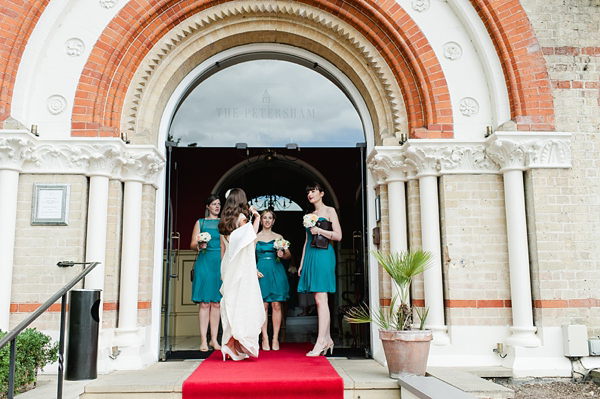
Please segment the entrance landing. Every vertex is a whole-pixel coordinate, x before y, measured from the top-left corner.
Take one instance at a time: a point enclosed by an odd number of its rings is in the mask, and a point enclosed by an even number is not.
[[[182,383],[198,366],[201,362],[195,361],[165,362],[157,363],[144,370],[132,371],[117,371],[104,375],[99,375],[96,380],[80,381],[65,381],[63,399],[182,399]],[[387,368],[371,359],[353,359],[329,357],[328,360],[343,379],[344,383],[344,399],[376,399],[401,398],[400,387],[397,381],[389,377]],[[19,395],[19,399],[45,399],[56,397],[56,375],[40,375],[39,380],[43,382],[38,388]],[[480,389],[474,385],[474,380],[469,379],[469,384],[475,397],[500,399],[513,397],[512,392],[500,391],[486,390],[485,396],[479,396],[476,392]],[[444,379],[444,369],[433,370],[435,377]],[[453,385],[466,390],[462,385],[453,381]]]

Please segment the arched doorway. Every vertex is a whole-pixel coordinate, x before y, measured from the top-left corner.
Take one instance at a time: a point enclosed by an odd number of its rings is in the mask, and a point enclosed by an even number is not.
[[[219,194],[223,201],[225,190],[234,187],[243,187],[249,199],[281,197],[301,206],[306,205],[304,186],[316,180],[327,189],[329,205],[335,206],[342,221],[344,240],[337,247],[337,294],[331,295],[332,327],[339,347],[352,347],[355,354],[362,354],[368,347],[368,331],[347,327],[342,321],[344,307],[366,301],[365,228],[364,162],[366,145],[362,122],[357,111],[361,99],[355,100],[336,77],[312,61],[297,56],[263,51],[248,53],[218,61],[205,69],[197,68],[198,73],[191,82],[182,82],[185,87],[173,104],[169,133],[168,183],[171,213],[167,214],[167,237],[177,238],[166,242],[167,254],[163,306],[166,322],[163,327],[163,358],[180,349],[191,350],[198,346],[197,305],[191,303],[189,273],[193,267],[194,255],[187,250],[191,229],[197,218],[203,217],[203,199],[211,193]],[[281,339],[285,341],[311,341],[316,335],[316,317],[312,297],[301,297],[296,293],[297,275],[294,271],[300,262],[305,236],[301,223],[303,211],[297,207],[278,212],[276,231],[292,242],[292,262],[287,266],[291,297],[284,311],[287,321]],[[326,96],[325,101],[335,105],[343,101],[347,103],[342,108],[326,109],[321,115],[305,103],[283,98],[283,106],[272,105],[270,95],[296,93],[300,97]],[[254,98],[261,94],[263,106],[235,103],[248,89],[231,77],[251,82]],[[349,108],[354,115],[354,132],[346,128],[335,131],[335,117],[339,114],[347,115]],[[270,71],[268,82],[261,78],[261,72],[276,63],[290,64],[277,77]],[[223,100],[219,98],[229,82],[235,86]],[[326,84],[332,87],[339,97],[327,98]],[[245,67],[250,70],[246,79],[240,79],[239,72]],[[300,80],[293,85],[286,84],[285,77]],[[286,141],[279,140],[282,131],[286,132]],[[307,70],[314,78],[302,75],[302,70]],[[318,93],[310,93],[310,87],[318,88]],[[212,82],[220,76],[225,76],[219,83]],[[190,129],[185,129],[186,112]],[[180,257],[169,256],[173,248],[175,253]],[[259,69],[253,68],[257,62],[261,63]]]

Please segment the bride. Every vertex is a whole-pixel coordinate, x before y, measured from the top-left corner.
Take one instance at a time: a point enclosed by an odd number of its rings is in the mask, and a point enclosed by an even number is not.
[[[255,257],[254,243],[260,220],[258,212],[254,208],[248,207],[245,191],[236,187],[228,192],[218,228],[221,235],[221,271],[222,281],[221,292],[222,296],[220,307],[223,330],[221,351],[223,355],[223,361],[228,356],[235,360],[242,360],[250,356],[257,357],[259,349],[258,338],[265,319],[265,315],[259,283]],[[252,214],[254,218],[254,223],[248,223]]]

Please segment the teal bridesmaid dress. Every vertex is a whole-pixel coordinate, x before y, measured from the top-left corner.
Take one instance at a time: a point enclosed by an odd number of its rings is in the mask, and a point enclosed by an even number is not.
[[[220,302],[221,298],[220,288],[222,283],[220,272],[221,257],[220,250],[220,235],[218,229],[219,219],[199,219],[200,232],[207,232],[211,235],[211,239],[207,245],[206,251],[201,250],[197,257],[194,267],[194,278],[192,282],[192,301],[196,303],[205,302]]]
[[[313,236],[308,228],[306,230],[308,238],[305,249],[304,258],[301,274],[299,279],[298,288],[298,293],[308,293],[321,292],[334,293],[336,290],[336,281],[335,270],[336,262],[334,249],[330,241],[327,250],[310,246]],[[320,217],[319,220],[326,220],[328,219]]]
[[[258,241],[256,245],[257,268],[264,276],[259,279],[260,288],[262,293],[263,302],[281,302],[289,300],[289,285],[285,269],[282,263],[277,260],[276,251],[273,246],[275,239],[267,242]]]

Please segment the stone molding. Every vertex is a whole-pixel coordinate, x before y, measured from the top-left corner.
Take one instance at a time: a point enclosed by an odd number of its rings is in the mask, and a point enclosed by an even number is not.
[[[391,181],[417,179],[424,176],[450,174],[498,174],[513,170],[525,170],[539,168],[571,168],[571,133],[559,132],[497,132],[485,140],[464,142],[453,140],[410,140],[402,146],[376,146],[367,158],[367,164],[376,182],[376,187]]]
[[[158,187],[157,179],[165,164],[164,158],[154,146],[146,145],[127,145],[121,139],[107,138],[96,138],[92,139],[82,138],[75,138],[64,140],[42,140],[26,131],[0,131],[0,170],[4,169],[15,170],[22,173],[43,174],[83,174],[87,176],[102,176],[123,181],[137,181]]]

